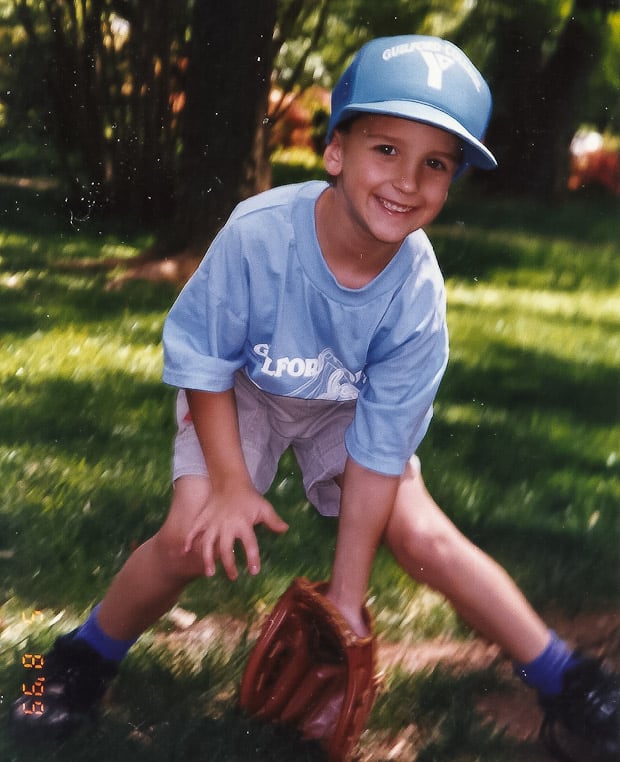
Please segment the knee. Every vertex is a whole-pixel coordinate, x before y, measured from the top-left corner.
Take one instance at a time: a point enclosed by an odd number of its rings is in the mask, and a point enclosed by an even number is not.
[[[441,586],[458,558],[463,552],[467,541],[436,503],[426,488],[421,474],[409,469],[404,475],[399,488],[392,515],[387,527],[386,538],[388,546],[403,569],[415,579],[433,587]]]
[[[397,561],[409,575],[418,581],[436,588],[442,586],[451,569],[456,568],[458,561],[466,551],[468,541],[437,505],[426,490],[421,478],[405,485],[397,500],[392,518],[388,526],[387,542]]]
[[[203,477],[181,477],[176,481],[169,513],[164,523],[157,533],[150,540],[152,552],[155,553],[159,567],[163,573],[181,580],[190,581],[203,573],[203,566],[197,542],[188,553],[185,549],[185,544],[190,529],[206,503],[209,493],[209,482]]]
[[[427,522],[413,520],[399,532],[395,540],[391,543],[392,551],[400,565],[413,577],[418,581],[435,586],[436,579],[443,571],[451,566],[457,553],[457,538],[454,533],[449,527],[437,526]]]
[[[181,529],[167,521],[154,536],[151,541],[161,569],[169,575],[188,582],[202,574],[202,569],[198,555],[194,549],[186,553],[185,546],[186,535]]]

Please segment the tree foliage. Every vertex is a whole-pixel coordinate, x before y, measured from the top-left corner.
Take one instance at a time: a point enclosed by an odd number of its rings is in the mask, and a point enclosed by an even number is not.
[[[617,90],[603,86],[600,91],[601,102],[597,104],[587,97],[591,82],[600,79],[602,60],[615,47],[616,71],[620,62],[620,38],[613,39],[613,10],[618,8],[617,0],[577,0],[567,3],[557,0],[524,0],[518,6],[492,0],[478,0],[475,7],[459,30],[458,38],[476,52],[475,59],[481,60],[495,97],[495,107],[487,138],[500,160],[500,170],[484,179],[493,188],[549,196],[559,193],[566,185],[569,143],[578,126],[584,121],[598,121],[602,128],[613,126],[615,108],[608,110],[608,120],[599,120],[605,101],[617,100]]]
[[[199,246],[211,236],[236,201],[269,184],[267,137],[273,122],[284,115],[290,97],[266,118],[270,80],[285,93],[298,94],[314,83],[329,89],[362,43],[375,36],[417,32],[446,36],[462,46],[489,79],[496,102],[487,140],[500,159],[501,170],[485,177],[491,187],[548,195],[563,186],[568,144],[577,126],[585,121],[616,132],[620,111],[620,0],[419,0],[252,0],[228,0],[226,4],[195,0],[0,0],[0,116],[14,135],[37,132],[57,147],[67,191],[91,204],[150,223],[167,223],[171,235],[164,237],[168,247]]]

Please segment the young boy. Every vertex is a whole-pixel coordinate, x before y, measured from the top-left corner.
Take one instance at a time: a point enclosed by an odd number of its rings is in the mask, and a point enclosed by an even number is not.
[[[487,84],[466,56],[451,43],[432,37],[404,36],[374,40],[363,47],[334,90],[325,164],[333,183],[314,182],[274,189],[240,204],[214,241],[202,263],[173,306],[164,327],[165,381],[179,388],[174,463],[174,492],[169,515],[159,532],[133,553],[83,627],[59,639],[46,659],[46,712],[26,715],[20,700],[12,708],[12,726],[34,734],[62,735],[74,729],[98,703],[120,660],[139,636],[175,603],[185,586],[199,575],[213,576],[219,561],[231,581],[238,576],[234,545],[242,545],[249,574],[259,574],[260,556],[254,526],[262,522],[275,533],[288,528],[264,497],[283,451],[291,445],[299,462],[308,498],[323,515],[339,516],[336,550],[327,594],[361,636],[366,632],[361,613],[376,547],[383,541],[409,575],[443,593],[470,624],[514,658],[516,672],[536,690],[550,727],[557,723],[591,742],[593,760],[617,759],[619,682],[594,661],[574,653],[545,626],[504,571],[458,531],[426,492],[415,451],[430,424],[432,404],[448,359],[444,284],[430,244],[422,229],[440,213],[454,177],[471,165],[490,170],[497,162],[482,142],[490,114],[491,99]]]

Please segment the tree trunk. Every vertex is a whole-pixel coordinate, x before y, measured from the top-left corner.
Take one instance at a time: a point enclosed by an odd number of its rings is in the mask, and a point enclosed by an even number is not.
[[[275,53],[272,39],[276,18],[276,0],[228,0],[224,3],[196,0],[192,24],[192,43],[187,85],[187,100],[184,118],[183,151],[175,218],[171,231],[162,235],[157,248],[170,255],[184,251],[199,253],[204,251],[237,202],[270,186],[270,175],[266,149],[267,137],[267,102]]]
[[[532,41],[530,34],[511,25],[510,21],[498,31],[497,47],[505,64],[503,77],[501,64],[494,85],[497,96],[497,112],[491,123],[487,138],[488,143],[497,154],[500,166],[499,171],[478,176],[487,189],[530,194],[551,198],[565,192],[569,157],[569,146],[580,119],[579,109],[580,95],[599,56],[606,26],[605,17],[609,0],[575,0],[573,10],[557,39],[552,54],[546,59],[542,56],[542,44]]]
[[[566,193],[569,163],[569,145],[579,125],[581,116],[579,105],[596,62],[600,60],[600,55],[607,28],[606,19],[606,7],[609,0],[576,0],[572,16],[567,21],[554,53],[546,63],[541,80],[544,86],[541,98],[545,106],[540,111],[538,155],[530,167],[536,188],[543,195],[554,197],[560,196]]]
[[[140,220],[150,223],[166,216],[169,212],[174,181],[174,145],[171,137],[170,88],[170,59],[173,40],[172,25],[173,3],[169,0],[151,0],[137,18],[131,20],[131,33],[128,45],[132,84],[128,107],[126,111],[122,149],[117,158],[115,169],[116,206],[124,207]]]

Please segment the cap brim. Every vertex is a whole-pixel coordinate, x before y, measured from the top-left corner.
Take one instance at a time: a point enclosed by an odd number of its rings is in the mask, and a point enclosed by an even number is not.
[[[382,114],[410,119],[441,128],[457,136],[463,141],[464,155],[464,163],[483,169],[493,169],[497,167],[497,161],[491,152],[476,138],[470,133],[455,119],[446,113],[428,104],[409,101],[385,101],[374,103],[358,103],[348,104],[338,116],[338,123],[342,122],[348,116],[358,112]],[[336,129],[337,123],[332,129]]]

